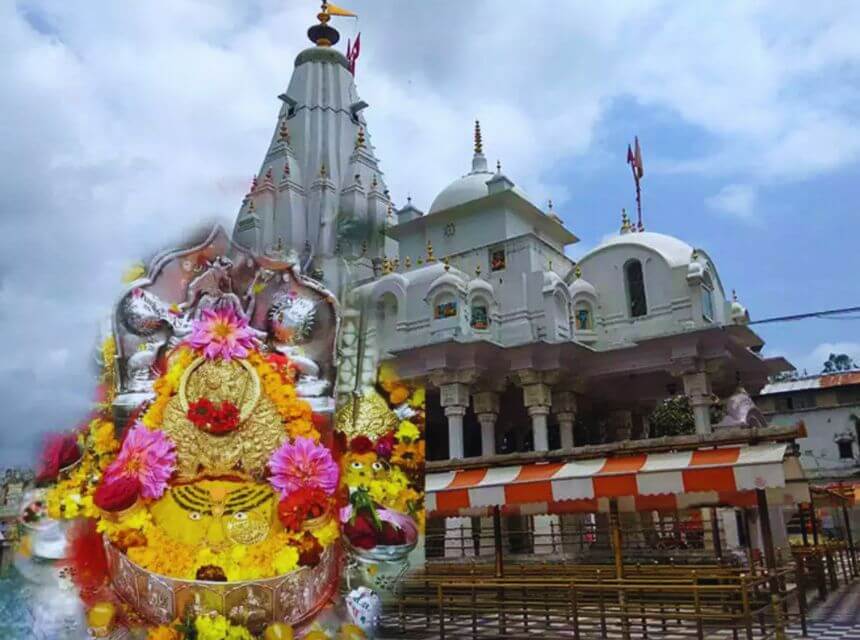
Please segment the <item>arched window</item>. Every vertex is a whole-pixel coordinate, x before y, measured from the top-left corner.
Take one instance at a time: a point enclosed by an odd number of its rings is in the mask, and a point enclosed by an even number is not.
[[[457,303],[453,295],[449,294],[441,294],[435,299],[434,312],[434,319],[443,319],[457,316],[458,312]]]
[[[712,281],[709,275],[705,274],[701,287],[702,313],[705,320],[712,323],[714,319],[713,288]]]
[[[627,289],[628,301],[628,305],[630,316],[634,318],[647,315],[647,304],[642,264],[637,260],[630,260],[624,267]]]
[[[473,329],[480,330],[488,330],[490,325],[489,308],[487,302],[482,298],[477,298],[472,301],[471,310],[470,324]]]
[[[575,312],[575,324],[578,331],[593,330],[593,322],[590,305],[584,303],[578,303]]]

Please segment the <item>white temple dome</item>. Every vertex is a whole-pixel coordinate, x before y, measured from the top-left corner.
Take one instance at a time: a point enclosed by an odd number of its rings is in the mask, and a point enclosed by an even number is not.
[[[691,262],[694,249],[688,244],[674,237],[654,232],[630,232],[610,237],[589,253],[594,253],[610,246],[621,245],[631,245],[640,246],[651,250],[662,256],[671,268],[687,265]],[[585,255],[580,261],[585,260]]]
[[[441,191],[432,202],[429,213],[433,213],[466,203],[484,197],[488,195],[487,181],[492,177],[492,173],[488,171],[470,173],[454,181]]]
[[[595,287],[590,282],[579,276],[568,288],[572,299],[578,295],[588,295],[597,297],[597,293]]]

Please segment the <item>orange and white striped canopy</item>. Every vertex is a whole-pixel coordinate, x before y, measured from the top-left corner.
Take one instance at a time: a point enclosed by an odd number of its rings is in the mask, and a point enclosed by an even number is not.
[[[498,505],[508,514],[590,512],[607,511],[610,498],[617,498],[622,510],[637,511],[681,509],[696,506],[723,505],[752,506],[756,504],[755,489],[766,489],[770,504],[792,504],[808,500],[808,490],[798,458],[786,455],[787,444],[772,444],[727,447],[663,453],[628,455],[564,462],[460,470],[426,475],[425,507],[430,516],[483,515]]]

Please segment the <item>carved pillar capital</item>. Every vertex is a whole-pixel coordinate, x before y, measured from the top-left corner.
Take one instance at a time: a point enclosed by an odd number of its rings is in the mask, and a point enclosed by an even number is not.
[[[468,385],[461,383],[455,382],[440,385],[440,405],[446,408],[453,406],[460,406],[465,407],[469,405],[470,389]]]
[[[576,394],[571,391],[552,391],[552,409],[554,414],[570,413],[574,414],[578,411]]]
[[[473,408],[476,414],[480,414],[484,413],[491,414],[498,414],[500,409],[500,402],[499,393],[492,391],[481,391],[473,393],[472,398]]]

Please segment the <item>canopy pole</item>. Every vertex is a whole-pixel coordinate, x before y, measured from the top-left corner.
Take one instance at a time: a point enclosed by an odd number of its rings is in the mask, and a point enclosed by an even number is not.
[[[850,556],[850,562],[852,571],[855,575],[857,574],[855,548],[851,528],[849,515],[847,507],[847,500],[842,500],[842,511],[845,524],[846,535],[847,539]]]
[[[502,543],[501,520],[500,507],[497,505],[493,507],[493,525],[494,539],[495,561],[495,575],[498,579],[504,576],[504,564]]]
[[[710,514],[711,518],[713,545],[716,558],[721,562],[723,558],[722,545],[718,515],[718,511],[717,507],[711,507]]]
[[[629,621],[627,617],[626,596],[622,586],[622,582],[624,577],[623,562],[622,537],[620,525],[620,519],[617,498],[614,497],[610,499],[610,521],[611,537],[614,554],[615,572],[619,587],[618,592],[618,602],[621,610],[622,620],[622,636],[625,640],[629,640],[630,634]]]
[[[805,514],[805,509],[802,503],[798,505],[798,512],[800,523],[802,540],[804,548],[809,546],[806,517]]]
[[[809,504],[809,512],[812,526],[813,542],[816,547],[819,545],[819,537],[817,517],[815,506],[813,501],[811,500]]]
[[[760,529],[765,555],[766,565],[769,571],[773,572],[776,568],[776,562],[773,544],[772,530],[769,515],[766,493],[764,489],[757,489],[756,491]]]
[[[750,573],[753,577],[756,573],[752,550],[752,542],[751,531],[748,512],[746,508],[740,508],[741,523],[746,544],[746,549],[747,561]]]

